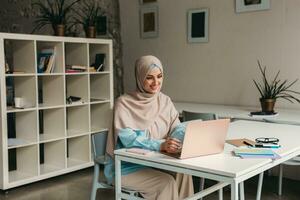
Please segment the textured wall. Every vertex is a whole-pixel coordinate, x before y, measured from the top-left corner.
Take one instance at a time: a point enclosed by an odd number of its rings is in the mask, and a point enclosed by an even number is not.
[[[36,9],[32,8],[31,4],[34,0],[1,0],[0,7],[0,32],[25,33],[31,33],[33,29],[34,25],[34,20],[37,13]],[[106,14],[108,18],[108,35],[103,37],[113,39],[114,49],[114,81],[115,97],[124,92],[123,91],[123,79],[122,56],[122,50],[120,32],[119,4],[118,0],[94,0],[98,1],[99,5],[104,9]],[[39,34],[52,35],[53,33],[51,27],[45,27],[34,34]],[[84,33],[81,28],[77,27],[76,34],[77,36],[84,37]]]

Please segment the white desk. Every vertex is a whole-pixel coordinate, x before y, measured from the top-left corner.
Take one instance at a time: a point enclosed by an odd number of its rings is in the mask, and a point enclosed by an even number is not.
[[[213,113],[217,114],[218,117],[223,118],[243,119],[250,120],[255,120],[271,122],[277,123],[297,125],[300,125],[300,110],[282,109],[277,109],[274,111],[278,112],[278,116],[256,117],[252,117],[248,114],[253,111],[257,111],[261,109],[261,108],[256,107],[234,106],[218,105],[210,104],[190,103],[184,102],[173,102],[176,108],[181,114],[182,110],[184,110],[194,112],[204,112]]]
[[[233,156],[231,152],[234,147],[228,144],[225,145],[225,149],[223,153],[219,154],[188,159],[180,160],[158,153],[154,153],[146,156],[129,153],[123,149],[115,151],[116,187],[116,199],[129,198],[129,196],[121,192],[121,169],[120,165],[121,161],[130,162],[167,170],[184,173],[215,180],[221,182],[216,185],[202,191],[187,199],[197,199],[230,184],[231,186],[231,200],[238,200],[238,184],[275,166],[300,154],[300,126],[296,126],[281,124],[275,124],[252,121],[246,121],[240,120],[230,124],[228,135],[228,139],[240,138],[245,137],[250,139],[254,139],[258,137],[275,137],[279,138],[282,148],[275,150],[282,158],[273,161],[270,159],[243,159]]]

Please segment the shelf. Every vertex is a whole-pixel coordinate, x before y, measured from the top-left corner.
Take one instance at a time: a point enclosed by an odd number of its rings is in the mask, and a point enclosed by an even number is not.
[[[84,105],[86,106],[67,107],[67,135],[70,136],[76,135],[84,133],[89,132],[89,109],[88,105]]]
[[[90,162],[90,140],[90,136],[88,135],[84,136],[83,136],[67,139],[67,153],[68,151],[67,158],[67,166],[70,167],[71,167],[84,164]],[[80,151],[77,150],[80,149]]]
[[[16,149],[10,149],[8,150],[12,156],[13,154],[14,156],[14,161],[9,163],[9,169],[13,169],[9,171],[9,183],[13,182],[18,181],[32,177],[37,176],[38,174],[38,164],[37,166],[38,160],[38,153],[37,145],[30,145],[32,146],[18,148]]]
[[[64,72],[63,51],[63,43],[61,42],[57,42],[41,41],[37,41],[37,65],[39,65],[39,59],[41,55],[45,55],[45,52],[53,51],[54,53],[54,58],[53,73],[38,73],[40,74],[47,75],[51,75],[54,73],[62,73]]]
[[[110,99],[110,83],[109,78],[110,78],[109,74],[91,74],[90,77],[90,95],[91,99]]]
[[[65,74],[63,73],[57,73],[53,72],[55,73],[42,73],[36,74],[39,76],[60,76]]]
[[[66,66],[69,65],[71,66],[72,65],[89,66],[88,59],[88,51],[87,44],[83,43],[72,43],[66,42],[65,45],[65,62]]]
[[[7,107],[7,113],[23,112],[24,112],[37,110],[36,109],[35,107],[31,108],[25,108],[23,109],[11,107]]]
[[[60,105],[62,105],[65,103],[64,88],[64,77],[62,76],[42,76],[38,78],[39,104],[44,104],[48,107]]]
[[[17,148],[24,147],[32,145],[37,144],[34,140],[29,140],[14,138],[8,138],[8,149],[12,149]]]
[[[90,145],[91,133],[107,130],[111,126],[113,94],[112,65],[113,57],[112,40],[45,36],[1,33],[0,38],[0,50],[2,54],[0,61],[3,65],[7,62],[10,70],[1,70],[0,108],[1,114],[0,127],[2,135],[0,142],[1,151],[0,158],[0,175],[0,189],[4,190],[85,168],[93,165]],[[95,72],[89,68],[99,56],[105,54],[103,71]],[[87,66],[85,72],[66,73],[66,65]],[[15,97],[24,99],[25,104],[19,108],[15,108]],[[80,102],[75,101],[68,105],[67,98],[71,96],[80,97]],[[43,59],[51,59],[51,65],[43,65]]]
[[[36,72],[35,67],[35,48],[34,41],[32,40],[19,40],[5,39],[4,42],[5,53],[5,57],[9,65],[10,70],[13,71],[18,71],[31,74]]]
[[[95,62],[96,58],[96,54],[104,54],[105,56],[104,62],[104,66],[103,68],[104,72],[109,71],[110,71],[109,66],[111,65],[110,60],[108,56],[110,54],[109,49],[109,45],[107,44],[89,44],[89,60],[90,64],[96,63]]]
[[[100,130],[104,128],[109,128],[108,124],[112,124],[112,110],[110,107],[110,103],[106,103],[102,104],[92,104],[90,109],[91,111],[91,125],[93,133],[94,131],[95,130]]]
[[[42,141],[53,140],[59,138],[65,137],[65,129],[66,131],[65,122],[65,112],[64,108],[59,108],[55,109],[39,110],[39,129],[40,137],[39,139],[42,143]]]
[[[44,143],[49,142],[50,142],[58,140],[65,138],[64,136],[58,134],[54,134],[57,132],[53,132],[53,133],[44,134],[40,134],[39,139],[39,141]]]
[[[17,73],[15,74],[7,74],[4,76],[9,77],[23,77],[30,76],[28,77],[32,76],[35,76],[35,74],[31,73]]]
[[[8,113],[7,115],[8,123],[7,121],[8,132],[7,134],[9,138],[15,138],[21,141],[24,141],[24,145],[37,142],[37,115],[36,111],[28,111],[28,112]]]
[[[97,104],[108,103],[111,101],[108,99],[90,99],[90,104]]]
[[[54,105],[56,106],[47,104],[41,103],[43,104],[39,104],[38,106],[40,110],[52,109],[57,108],[63,108],[66,106],[64,104],[58,105]]]
[[[6,77],[6,81],[8,85],[10,85],[12,92],[11,90],[8,94],[7,92],[7,99],[10,99],[10,101],[13,101],[13,97],[22,97],[25,103],[24,108],[29,108],[36,107],[36,77],[28,76],[21,76],[23,77],[17,76],[19,77]],[[13,104],[13,102],[7,102],[7,106],[10,106],[8,105]]]
[[[89,89],[88,82],[88,75],[79,75],[77,76],[66,76],[66,89],[67,93],[66,94],[66,98],[69,98],[67,97],[72,96],[81,97],[81,101],[84,102],[88,102],[88,87]]]
[[[62,140],[54,141],[55,142],[44,143],[40,144],[40,173],[43,174],[49,173],[51,172],[60,170],[65,168],[66,161],[65,150],[65,141],[63,138]]]
[[[102,128],[96,127],[92,127],[91,130],[91,134],[105,131],[108,131],[108,128]]]

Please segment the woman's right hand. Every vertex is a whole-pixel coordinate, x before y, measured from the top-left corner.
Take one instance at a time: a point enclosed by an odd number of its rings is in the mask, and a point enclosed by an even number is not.
[[[167,138],[165,142],[162,143],[160,147],[160,151],[164,151],[168,153],[177,153],[181,151],[181,147],[182,147],[181,141],[175,138]]]

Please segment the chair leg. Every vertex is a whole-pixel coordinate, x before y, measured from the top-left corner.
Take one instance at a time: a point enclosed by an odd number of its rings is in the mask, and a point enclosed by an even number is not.
[[[278,191],[278,195],[281,196],[282,194],[282,185],[283,171],[283,165],[279,165],[279,178]]]
[[[98,187],[97,188],[98,184],[99,174],[100,169],[99,165],[95,163],[94,166],[94,173],[92,186],[92,190],[90,200],[95,200],[96,198],[97,191]]]
[[[205,179],[204,178],[200,178],[199,183],[199,191],[202,191],[204,189]],[[202,200],[202,198],[199,199]]]
[[[263,172],[259,174],[259,178],[257,190],[256,200],[260,200],[261,199],[261,195],[263,180],[264,172]]]
[[[244,200],[245,199],[244,190],[244,182],[242,182],[239,184],[240,194],[240,200]]]

